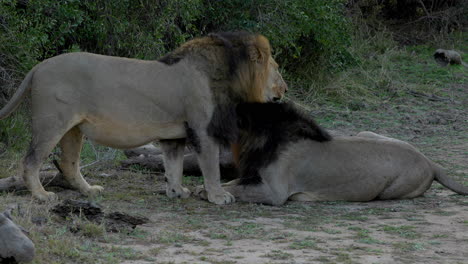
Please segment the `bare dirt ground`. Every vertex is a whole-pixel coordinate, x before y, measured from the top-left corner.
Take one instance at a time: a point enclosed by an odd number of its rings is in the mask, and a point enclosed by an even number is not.
[[[15,214],[15,219],[29,230],[37,248],[37,263],[318,263],[468,263],[468,197],[457,195],[435,183],[423,197],[410,200],[376,201],[365,203],[327,202],[291,202],[278,207],[241,203],[224,206],[216,206],[192,197],[185,200],[171,200],[161,193],[164,188],[163,176],[146,171],[125,171],[117,169],[114,163],[109,165],[86,169],[85,173],[90,182],[103,185],[106,189],[102,196],[96,200],[107,211],[117,210],[148,217],[150,222],[131,230],[123,230],[119,233],[106,233],[102,225],[92,224],[81,218],[60,219],[49,212],[52,204],[39,204],[31,201],[28,193],[0,194],[0,211],[10,204],[18,204],[20,208]],[[430,158],[445,167],[451,177],[468,185],[468,87],[464,85],[454,85],[446,89],[447,98],[416,97],[409,95],[384,102],[377,108],[367,108],[357,111],[341,111],[329,109],[311,111],[320,123],[339,134],[354,134],[360,131],[367,130],[408,141],[416,146]],[[73,191],[56,189],[61,200],[66,198],[85,199]],[[200,178],[187,177],[183,180],[190,188],[200,184]]]

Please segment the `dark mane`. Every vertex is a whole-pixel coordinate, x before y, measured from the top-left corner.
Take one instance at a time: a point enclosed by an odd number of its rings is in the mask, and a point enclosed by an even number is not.
[[[244,185],[261,183],[262,180],[258,171],[277,159],[280,148],[287,143],[294,142],[303,139],[307,139],[322,142],[329,141],[332,139],[328,132],[320,127],[313,119],[289,103],[242,103],[237,106],[238,127],[241,132],[240,139],[241,148],[239,169],[240,171],[240,184]]]

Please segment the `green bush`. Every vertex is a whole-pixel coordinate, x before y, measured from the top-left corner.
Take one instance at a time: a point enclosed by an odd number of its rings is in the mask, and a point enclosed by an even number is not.
[[[348,24],[344,12],[344,0],[322,0],[312,1],[290,0],[228,0],[224,1],[202,0],[180,0],[144,1],[116,0],[112,1],[100,0],[31,0],[27,1],[5,0],[0,4],[1,23],[0,54],[12,57],[9,62],[15,61],[15,66],[25,71],[39,61],[58,54],[79,49],[103,54],[150,59],[159,57],[191,38],[216,31],[243,30],[262,33],[270,39],[281,62],[291,67],[312,58],[304,58],[304,55],[313,54],[316,61],[320,61],[316,57],[326,57],[330,65],[345,64],[352,60],[347,50],[349,43]]]
[[[212,31],[241,29],[254,32],[260,32],[269,38],[274,49],[277,58],[281,65],[291,71],[297,70],[305,65],[320,65],[325,68],[330,67],[336,68],[354,62],[347,49],[350,42],[350,30],[348,20],[345,15],[344,5],[346,1],[340,0],[320,0],[312,1],[290,0],[278,0],[274,1],[268,0],[229,0],[227,1],[208,1],[205,8],[206,16],[210,18],[209,23],[202,25]]]

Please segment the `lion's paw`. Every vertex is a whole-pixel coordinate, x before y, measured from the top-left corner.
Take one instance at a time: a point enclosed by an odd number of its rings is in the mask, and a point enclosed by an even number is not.
[[[90,186],[87,190],[83,191],[84,194],[91,197],[94,197],[98,195],[103,192],[104,188],[102,186],[96,185],[92,185],[94,186]]]
[[[209,202],[219,205],[221,205],[233,203],[235,202],[235,198],[232,194],[221,189],[219,192],[207,192],[207,198]]]
[[[52,192],[42,191],[38,192],[33,192],[32,194],[33,198],[34,198],[42,202],[48,202],[55,201],[58,199],[56,194]]]
[[[184,199],[189,197],[191,193],[190,190],[184,187],[180,186],[167,186],[166,189],[166,195],[170,198],[182,198]]]
[[[204,200],[208,200],[207,192],[206,191],[203,185],[200,185],[195,188],[194,195]]]

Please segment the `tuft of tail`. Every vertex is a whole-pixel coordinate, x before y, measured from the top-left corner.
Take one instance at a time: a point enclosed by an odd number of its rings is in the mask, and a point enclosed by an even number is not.
[[[0,111],[0,120],[4,119],[5,118],[13,112],[19,105],[23,99],[27,94],[31,86],[31,82],[35,71],[34,67],[26,76],[22,82],[17,90],[9,101]]]
[[[435,171],[435,180],[447,188],[461,195],[468,195],[468,186],[464,186],[463,184],[459,183],[447,176],[443,169],[435,164],[434,163]]]

